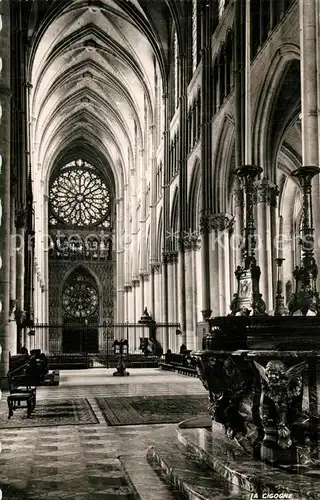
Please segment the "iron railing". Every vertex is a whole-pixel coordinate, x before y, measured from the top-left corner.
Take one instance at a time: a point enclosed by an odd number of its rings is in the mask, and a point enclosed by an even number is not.
[[[174,335],[179,327],[178,323],[145,325],[146,324],[124,322],[126,323],[81,324],[77,323],[57,324],[36,324],[34,328],[34,335],[31,342],[30,349],[39,348],[49,355],[51,365],[82,367],[109,367],[116,366],[117,358],[114,352],[113,344],[115,340],[124,339],[128,340],[128,366],[147,366],[160,357],[162,344],[165,336]],[[150,341],[150,336],[156,338],[156,342]]]

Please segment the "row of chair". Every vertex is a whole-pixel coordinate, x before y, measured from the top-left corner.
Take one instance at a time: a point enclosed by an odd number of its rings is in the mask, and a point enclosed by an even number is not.
[[[44,384],[51,385],[59,385],[59,370],[49,370],[46,356],[39,349],[32,351],[29,356],[28,350],[24,349],[20,354],[14,355],[9,354],[9,370],[7,375],[9,391],[7,402],[9,411],[8,418],[12,417],[14,411],[21,408],[27,408],[27,416],[30,416],[36,405],[36,394],[37,386]]]

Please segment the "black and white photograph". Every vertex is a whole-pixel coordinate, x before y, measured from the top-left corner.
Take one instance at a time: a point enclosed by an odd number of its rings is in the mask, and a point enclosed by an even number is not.
[[[320,0],[0,0],[0,500],[320,500],[320,193]]]

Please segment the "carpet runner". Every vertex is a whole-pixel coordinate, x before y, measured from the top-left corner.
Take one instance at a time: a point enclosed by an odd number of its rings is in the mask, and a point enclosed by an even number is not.
[[[86,425],[99,423],[94,413],[88,400],[84,398],[72,399],[65,399],[45,400],[37,402],[35,409],[29,418],[27,418],[27,411],[25,407],[14,411],[12,418],[8,420],[8,411],[6,399],[4,397],[0,406],[0,429],[34,427],[58,426],[67,425]]]
[[[97,403],[108,425],[113,426],[172,423],[177,423],[192,417],[208,415],[208,399],[206,395],[201,396],[187,395],[181,396],[164,396],[146,397],[140,396],[116,398],[118,397],[104,398],[96,398]]]

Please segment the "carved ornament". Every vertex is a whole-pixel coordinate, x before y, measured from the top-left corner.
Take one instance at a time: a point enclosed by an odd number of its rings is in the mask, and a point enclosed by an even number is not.
[[[211,217],[211,230],[218,231],[216,232],[226,231],[230,231],[233,229],[235,218],[231,214],[225,213],[221,213],[217,214],[212,214]]]
[[[152,261],[150,264],[151,270],[155,271],[153,272],[156,273],[160,273],[161,271],[161,262],[157,261]]]
[[[27,222],[27,210],[25,206],[21,206],[17,208],[15,212],[15,224],[16,228],[26,228]]]
[[[257,203],[265,203],[276,208],[277,204],[277,197],[279,193],[278,187],[273,183],[264,177],[262,180],[256,182],[255,187],[255,197]]]
[[[169,264],[173,264],[178,262],[178,251],[165,251],[162,253],[162,257],[163,263]]]
[[[190,232],[185,234],[182,238],[183,244],[186,251],[198,250],[201,246],[201,239],[198,233],[196,232]]]

